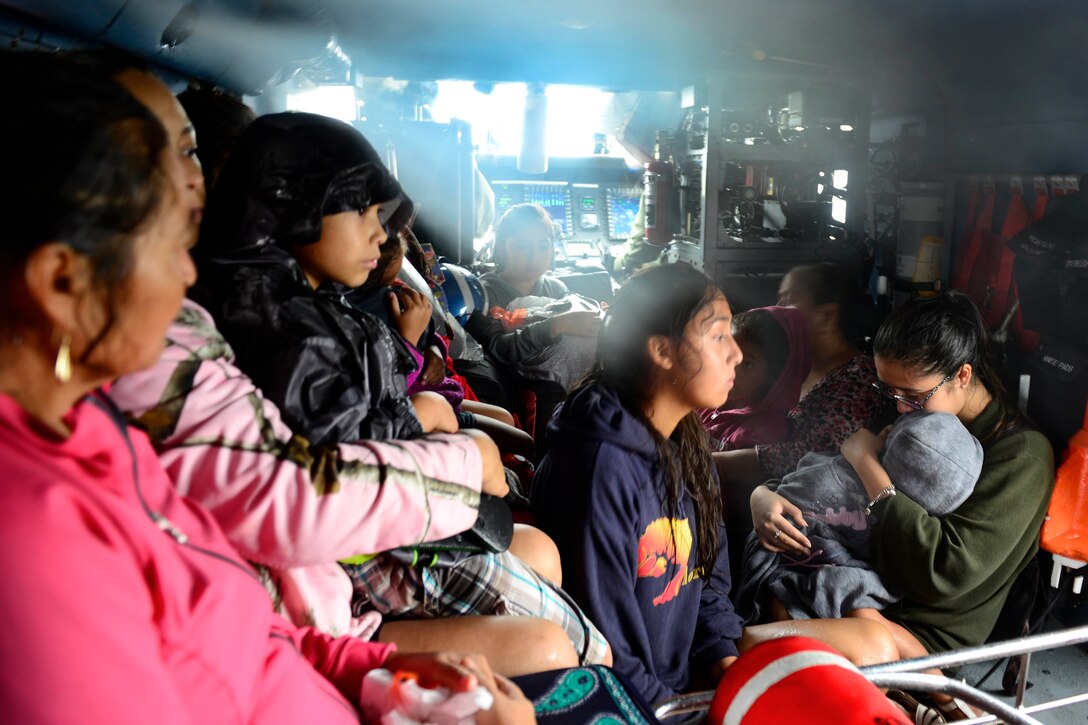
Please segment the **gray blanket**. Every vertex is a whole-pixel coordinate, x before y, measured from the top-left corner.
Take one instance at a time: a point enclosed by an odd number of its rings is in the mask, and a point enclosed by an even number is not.
[[[876,518],[864,513],[869,498],[853,467],[839,454],[809,453],[799,461],[798,469],[771,487],[801,509],[809,526],[805,533],[813,545],[809,557],[767,552],[753,532],[746,543],[743,570],[736,597],[738,610],[748,623],[760,621],[768,594],[780,601],[793,618],[837,618],[857,608],[882,609],[902,598],[892,583],[884,580],[868,566],[869,531]],[[952,414],[921,411],[900,417],[887,438],[881,462],[900,495],[906,495],[936,517],[951,513],[970,496],[982,467],[982,446]]]
[[[530,380],[550,380],[558,383],[565,390],[569,390],[589,371],[595,357],[597,341],[596,337],[582,337],[566,335],[559,338],[540,353],[522,361],[514,368],[520,377]],[[601,310],[599,303],[579,295],[571,293],[559,299],[536,296],[526,296],[513,299],[509,303],[508,310],[525,309],[527,314],[526,323],[551,317],[569,311],[591,311],[599,314]]]

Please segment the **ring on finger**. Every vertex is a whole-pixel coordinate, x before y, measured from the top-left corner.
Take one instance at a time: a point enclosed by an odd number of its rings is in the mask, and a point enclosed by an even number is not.
[[[780,538],[782,533],[781,530],[776,530],[776,534],[775,532],[773,539],[777,540]]]

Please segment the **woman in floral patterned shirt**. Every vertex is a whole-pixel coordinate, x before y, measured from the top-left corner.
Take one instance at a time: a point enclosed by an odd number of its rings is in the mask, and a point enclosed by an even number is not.
[[[721,481],[728,528],[734,541],[743,541],[745,533],[751,529],[748,498],[753,488],[768,479],[779,478],[795,469],[800,459],[808,452],[838,450],[841,444],[858,429],[881,427],[895,418],[894,407],[870,385],[877,380],[873,360],[856,347],[857,309],[853,300],[854,281],[848,269],[829,263],[793,268],[783,279],[779,289],[778,305],[798,307],[806,317],[812,360],[811,371],[801,388],[800,401],[787,415],[789,437],[785,441],[751,448],[715,453],[714,457]]]
[[[811,372],[802,386],[800,401],[788,415],[789,437],[785,442],[714,454],[723,481],[761,482],[768,478],[777,478],[793,470],[802,456],[809,451],[836,450],[847,437],[860,428],[877,426],[894,418],[894,409],[870,384],[876,380],[874,361],[855,346],[857,310],[853,298],[854,280],[847,269],[829,262],[793,268],[783,279],[779,289],[777,305],[796,307],[805,314],[812,354]]]
[[[844,364],[839,366],[814,385],[787,416],[790,433],[790,439],[780,443],[757,445],[754,450],[762,472],[769,478],[779,478],[795,469],[801,457],[811,451],[837,450],[843,441],[858,429],[875,427],[892,415],[894,411],[871,385],[876,379],[874,363],[868,355],[858,352]]]

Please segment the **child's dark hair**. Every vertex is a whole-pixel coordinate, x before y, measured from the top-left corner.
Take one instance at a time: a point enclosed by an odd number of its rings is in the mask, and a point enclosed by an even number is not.
[[[894,310],[879,328],[874,343],[874,355],[926,374],[946,376],[954,373],[965,363],[970,363],[977,379],[991,394],[1000,407],[1000,414],[995,424],[979,438],[984,446],[1018,427],[1023,419],[1010,397],[993,363],[989,336],[979,311],[969,296],[954,290],[935,297],[913,299]]]
[[[366,296],[372,294],[386,285],[383,278],[396,256],[406,257],[407,243],[406,230],[400,234],[390,235],[379,247],[380,256],[376,267],[358,289],[359,294]]]
[[[735,314],[732,323],[732,333],[738,342],[745,340],[760,348],[767,363],[766,379],[763,388],[758,394],[760,399],[767,395],[784,370],[791,351],[790,342],[785,329],[771,313],[763,309],[757,309]]]
[[[610,307],[599,335],[595,363],[584,384],[598,382],[615,390],[626,409],[643,423],[655,440],[664,474],[665,502],[670,517],[680,518],[684,514],[679,508],[680,494],[685,488],[695,504],[698,542],[697,562],[708,577],[713,570],[719,549],[719,528],[722,522],[721,494],[714,475],[707,434],[697,414],[693,411],[681,420],[672,437],[674,447],[659,434],[646,417],[642,405],[651,393],[647,388],[653,364],[648,355],[647,342],[653,336],[666,336],[681,352],[689,347],[685,334],[687,326],[704,309],[723,295],[712,280],[686,263],[675,263],[652,268],[632,276],[621,289]]]
[[[507,250],[509,239],[527,228],[541,227],[547,230],[548,237],[554,242],[555,232],[555,224],[545,209],[539,205],[526,203],[513,206],[508,209],[497,222],[495,230],[495,250],[493,259],[499,272],[505,266]]]
[[[861,325],[859,305],[858,278],[845,266],[829,262],[821,262],[790,269],[789,274],[794,282],[798,284],[815,305],[834,304],[838,305],[838,325],[847,341],[853,343],[857,341]]]
[[[219,89],[190,87],[176,97],[195,128],[198,145],[196,152],[203,170],[206,189],[211,190],[221,168],[238,138],[245,129],[256,117],[255,112],[236,97]]]
[[[112,79],[95,68],[77,63],[63,55],[33,51],[0,51],[0,79],[11,105],[0,117],[0,155],[12,170],[0,183],[0,215],[4,220],[3,242],[0,246],[0,275],[7,279],[18,271],[36,248],[55,240],[66,244],[89,259],[95,285],[106,296],[109,317],[82,354],[84,360],[111,331],[133,263],[133,241],[155,215],[167,186],[160,164],[160,156],[166,145],[165,133],[157,119]]]

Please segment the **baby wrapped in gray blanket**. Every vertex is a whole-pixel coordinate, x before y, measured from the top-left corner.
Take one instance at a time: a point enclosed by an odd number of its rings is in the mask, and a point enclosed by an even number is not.
[[[877,517],[864,513],[869,500],[857,473],[841,454],[809,453],[800,461],[797,469],[770,487],[799,508],[810,526],[805,532],[812,545],[809,557],[765,551],[753,532],[746,543],[744,567],[737,593],[737,610],[748,624],[759,621],[768,594],[780,601],[793,619],[840,617],[857,608],[882,609],[902,598],[891,583],[884,581],[868,565],[869,532]],[[970,496],[980,474],[983,457],[982,447],[953,414],[922,411],[900,416],[887,437],[881,461],[899,495],[905,495],[937,517],[951,513]]]

